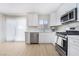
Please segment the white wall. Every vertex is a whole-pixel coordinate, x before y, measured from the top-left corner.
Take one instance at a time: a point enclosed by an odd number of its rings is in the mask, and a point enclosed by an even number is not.
[[[16,27],[17,25],[16,32],[16,41],[25,41],[25,32],[27,28],[26,21],[26,17],[19,17],[15,20],[17,20],[17,24]]]
[[[0,41],[2,41],[2,15],[0,15]]]
[[[5,16],[4,15],[0,15],[0,42],[3,42],[5,39]]]

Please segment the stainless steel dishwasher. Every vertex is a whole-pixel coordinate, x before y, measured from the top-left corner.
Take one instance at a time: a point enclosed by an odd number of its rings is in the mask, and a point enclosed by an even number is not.
[[[35,44],[39,43],[39,33],[37,32],[30,32],[30,42],[31,44]]]

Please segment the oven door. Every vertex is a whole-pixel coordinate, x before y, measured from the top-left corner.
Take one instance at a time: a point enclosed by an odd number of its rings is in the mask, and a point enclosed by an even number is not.
[[[63,42],[62,37],[58,37],[58,39],[57,44],[61,46],[62,48],[63,46]]]
[[[63,56],[67,56],[67,45],[63,43],[67,42],[66,41],[66,39],[59,36],[57,39],[57,41],[55,45],[56,51],[57,51],[59,55]]]

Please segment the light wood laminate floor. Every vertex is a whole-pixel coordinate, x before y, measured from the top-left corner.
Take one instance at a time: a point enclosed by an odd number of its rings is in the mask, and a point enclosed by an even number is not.
[[[30,44],[26,44],[23,42],[5,42],[7,43],[3,42],[5,43],[0,43],[0,57],[1,55],[4,56],[58,56],[57,52],[55,51],[55,47],[51,44],[34,44],[28,45]]]

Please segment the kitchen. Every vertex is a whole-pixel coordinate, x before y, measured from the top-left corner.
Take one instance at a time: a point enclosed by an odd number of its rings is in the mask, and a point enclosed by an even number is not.
[[[17,45],[18,42],[25,42],[25,44],[29,46],[30,45],[37,45],[38,48],[38,45],[42,45],[43,44],[47,45],[51,44],[55,49],[58,57],[58,55],[67,56],[79,56],[78,50],[79,51],[78,45],[79,45],[78,43],[79,39],[78,41],[79,29],[79,4],[77,3],[49,3],[43,4],[45,3],[37,3],[31,4],[33,3],[26,4],[28,3],[24,4],[20,3],[21,4],[14,3],[16,4],[7,4],[3,3],[5,4],[0,4],[0,6],[4,7],[4,8],[0,8],[0,12],[2,13],[0,16],[0,29],[1,27],[0,32],[1,32],[0,35],[1,35],[0,38],[0,43],[10,42],[9,43],[9,44],[14,42]],[[64,38],[60,37],[64,35],[66,37],[67,41],[66,42],[62,41],[63,39]],[[4,52],[0,53],[0,55],[7,55],[7,53],[6,52],[2,53]],[[53,55],[49,53],[50,54],[46,54],[50,56],[50,55],[54,56]],[[3,11],[5,10],[6,8],[6,11]],[[3,45],[1,44],[0,44],[1,46]],[[66,43],[65,45],[63,44]],[[65,48],[64,50],[62,49]],[[16,55],[15,52],[14,54]],[[1,9],[5,9],[3,10]],[[60,34],[64,34],[62,35]],[[74,43],[75,41],[75,45]],[[4,45],[6,45],[5,43]],[[20,46],[19,48],[21,48]],[[43,46],[42,48],[44,48]],[[1,49],[0,51],[2,51]],[[9,53],[8,55],[10,55]],[[21,9],[22,8],[24,9]],[[73,39],[75,40],[72,40]],[[38,56],[38,53],[37,54]]]

